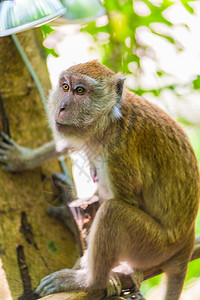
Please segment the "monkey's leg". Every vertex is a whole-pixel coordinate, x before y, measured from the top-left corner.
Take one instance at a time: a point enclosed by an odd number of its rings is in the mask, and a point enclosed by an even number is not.
[[[129,260],[133,267],[141,270],[153,266],[160,265],[164,262],[170,262],[170,259],[174,254],[175,262],[179,261],[180,265],[180,270],[186,270],[187,262],[191,253],[185,252],[185,258],[182,262],[177,253],[177,258],[175,255],[178,251],[176,244],[169,246],[169,239],[164,229],[152,218],[144,212],[137,208],[123,201],[112,199],[103,203],[97,212],[91,228],[89,239],[87,255],[84,257],[85,261],[84,268],[76,271],[66,269],[53,273],[42,280],[36,292],[42,296],[63,291],[81,289],[101,289],[106,288],[111,274],[111,270],[121,261]],[[168,273],[169,280],[168,287],[168,294],[173,296],[173,298],[167,296],[166,300],[178,300],[182,286],[184,276],[185,272],[181,273],[183,278],[177,278],[176,283],[176,288],[177,292],[172,290],[171,282],[170,278],[174,278],[173,270],[171,268],[171,274]]]
[[[187,269],[186,267],[184,271],[184,269],[182,269],[182,273],[177,274],[176,272],[172,274],[166,274],[167,276],[166,286],[167,288],[166,293],[164,299],[165,300],[178,300],[181,294],[184,282]]]
[[[167,289],[166,294],[164,299],[166,300],[170,299],[171,300],[175,300],[179,298],[177,296],[181,294],[182,289],[184,282],[187,270],[188,263],[190,259],[190,255],[187,253],[191,253],[193,249],[193,243],[195,239],[195,233],[194,233],[192,234],[191,234],[190,238],[184,248],[172,257],[166,262],[165,263],[162,268],[165,273],[166,273],[167,281]]]
[[[116,247],[117,253],[120,253],[119,245],[121,245],[121,240],[114,241],[116,237],[118,238],[119,234],[117,233],[115,238],[115,227],[112,233],[111,227],[113,226],[111,222],[107,229],[107,224],[104,224],[104,218],[108,224],[109,218],[107,211],[107,205],[104,204],[99,208],[100,212],[99,214],[98,211],[91,228],[89,244],[89,248],[81,260],[81,264],[82,270],[70,270],[66,269],[53,273],[46,277],[42,279],[38,287],[35,292],[41,296],[45,296],[53,293],[71,290],[92,288],[97,289],[106,288],[108,281],[110,272],[113,267],[118,263],[119,259],[116,259],[116,255],[115,250],[112,246],[110,249],[110,242],[118,246]],[[96,269],[93,273],[93,268],[95,268],[95,264],[91,265],[94,258],[96,261]],[[113,209],[108,213],[115,214]],[[124,235],[122,227],[122,236]],[[90,252],[88,256],[88,251]],[[97,274],[94,272],[97,271]]]
[[[185,249],[183,244],[181,247],[176,244],[170,243],[168,235],[162,226],[143,211],[123,201],[112,199],[103,203],[96,215],[89,238],[88,251],[88,278],[89,286],[94,288],[101,287],[106,287],[108,282],[111,269],[116,266],[119,262],[127,259],[131,262],[133,267],[141,270],[151,266],[155,266],[167,261],[173,265],[176,261],[179,266],[179,271],[172,269],[168,273],[168,283],[166,300],[178,300],[182,287],[186,273],[187,265],[190,255],[192,247]],[[184,256],[178,251],[178,246],[183,250]],[[172,284],[175,277],[176,289]],[[188,244],[193,245],[193,242],[188,241]],[[169,258],[173,256],[172,262]]]

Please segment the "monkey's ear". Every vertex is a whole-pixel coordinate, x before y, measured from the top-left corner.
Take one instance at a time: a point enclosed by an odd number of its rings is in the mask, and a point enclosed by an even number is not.
[[[117,78],[116,81],[116,87],[117,97],[119,101],[122,97],[123,90],[124,84],[124,82],[126,78]]]

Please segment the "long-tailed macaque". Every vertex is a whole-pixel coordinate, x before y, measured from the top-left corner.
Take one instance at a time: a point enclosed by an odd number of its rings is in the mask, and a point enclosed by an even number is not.
[[[102,204],[96,215],[89,235],[88,248],[82,259],[81,268],[77,270],[65,269],[54,273],[44,278],[36,291],[42,296],[57,292],[80,289],[97,289],[106,287],[112,274],[111,270],[122,261],[127,261],[133,270],[141,273],[144,269],[159,265],[167,276],[167,283],[165,300],[175,300],[179,299],[193,248],[195,236],[194,227],[199,201],[199,174],[197,160],[186,135],[178,124],[159,108],[124,88],[124,79],[96,61],[86,63],[72,66],[61,74],[57,88],[51,91],[48,104],[48,118],[56,141],[65,139],[70,147],[82,147],[85,151],[95,170],[99,183],[99,193]]]
[[[77,270],[65,269],[54,273],[44,278],[36,291],[42,296],[63,291],[81,289],[96,289],[107,288],[110,279],[115,275],[111,270],[122,261],[128,262],[131,274],[140,274],[144,270],[158,265],[167,274],[167,284],[165,300],[175,300],[179,299],[193,248],[195,236],[194,227],[198,207],[199,193],[199,175],[197,162],[193,151],[187,137],[178,124],[159,108],[124,88],[124,79],[96,61],[93,61],[71,67],[61,74],[57,88],[51,91],[48,104],[48,117],[56,142],[64,141],[64,150],[56,151],[52,142],[35,152],[29,152],[15,144],[11,139],[3,135],[6,143],[0,143],[0,160],[9,171],[30,168],[51,157],[64,153],[69,149],[80,148],[85,151],[92,167],[91,171],[93,178],[99,182],[99,195],[102,204],[95,217],[89,237],[88,247],[81,261],[81,268]],[[23,166],[21,157],[22,153],[26,158]]]

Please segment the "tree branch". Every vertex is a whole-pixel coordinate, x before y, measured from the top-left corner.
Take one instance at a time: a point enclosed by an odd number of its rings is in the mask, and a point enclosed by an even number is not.
[[[99,290],[97,291],[84,291],[86,292],[80,291],[70,292],[54,294],[43,298],[41,299],[45,300],[69,300],[67,299],[74,300],[101,300],[105,298],[105,294],[106,294],[105,290]],[[117,273],[120,278],[122,285],[123,289],[129,289],[133,287],[133,282],[130,276],[122,273]],[[162,273],[161,265],[150,269],[146,269],[144,272],[144,280],[146,280]],[[190,261],[196,260],[196,259],[200,258],[200,235],[197,235],[196,237],[194,250]],[[125,298],[117,296],[114,296],[109,298],[111,300],[122,300]]]

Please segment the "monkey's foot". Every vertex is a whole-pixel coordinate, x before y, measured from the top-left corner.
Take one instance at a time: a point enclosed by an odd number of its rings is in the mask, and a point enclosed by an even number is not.
[[[82,281],[83,282],[85,277],[85,273],[81,270],[77,270],[77,271],[69,269],[64,269],[59,271],[58,271],[51,274],[42,279],[38,287],[35,291],[35,293],[36,293],[42,297],[43,296],[49,295],[55,293],[68,291],[73,290],[78,290],[83,289]]]
[[[134,279],[134,287],[131,289],[122,290],[122,285],[120,279],[117,274],[113,274],[109,281],[109,285],[107,287],[107,297],[116,296],[121,296],[125,299],[132,300],[130,299],[141,300],[145,300],[142,295],[140,291],[137,289],[140,283],[140,279],[142,278],[142,273],[138,271],[137,271],[135,275],[136,276],[132,275],[132,279]],[[139,279],[137,287],[135,280],[136,278]]]
[[[120,280],[117,274],[113,274],[115,275],[112,275],[109,281],[109,285],[107,287],[107,297],[114,296],[112,295],[119,296],[121,294],[122,290],[122,285]]]
[[[123,298],[124,299],[131,300],[135,299],[133,300],[145,300],[145,299],[142,294],[141,292],[133,292],[130,290],[124,290],[121,295]]]

